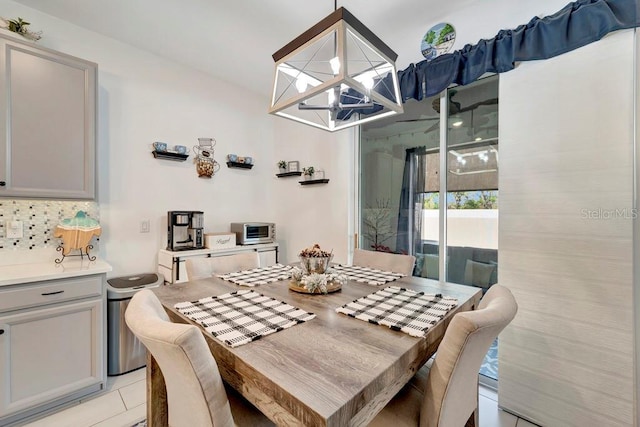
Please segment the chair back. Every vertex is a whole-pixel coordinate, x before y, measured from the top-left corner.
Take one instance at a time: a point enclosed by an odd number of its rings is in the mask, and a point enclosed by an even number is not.
[[[355,249],[353,259],[353,265],[372,268],[385,271],[390,271],[404,274],[408,276],[412,275],[415,262],[415,257],[410,255],[394,254],[384,252],[370,251],[359,249]]]
[[[464,426],[477,407],[478,403],[478,373],[484,357],[493,341],[515,316],[517,311],[517,303],[508,288],[495,284],[487,292],[476,310],[456,314],[452,319],[438,348],[436,356],[428,375],[424,399],[420,413],[420,427],[437,427]]]
[[[211,261],[212,258],[186,258],[185,264],[187,275],[187,280],[193,280],[209,278],[212,276],[213,272]]]
[[[209,278],[214,274],[224,274],[232,272],[246,270],[260,267],[259,254],[255,251],[250,251],[231,255],[215,257],[191,258],[187,258],[185,262],[188,280],[193,280]]]
[[[223,274],[257,268],[261,267],[258,252],[254,251],[249,252],[240,253],[227,256],[214,257],[210,258],[213,272],[215,274]]]
[[[160,302],[151,290],[138,291],[129,302],[125,315],[126,324],[157,361],[165,380],[167,393],[169,425],[175,427],[186,426],[216,426],[233,427],[234,422],[229,403],[217,365],[200,330],[195,326],[171,322]]]

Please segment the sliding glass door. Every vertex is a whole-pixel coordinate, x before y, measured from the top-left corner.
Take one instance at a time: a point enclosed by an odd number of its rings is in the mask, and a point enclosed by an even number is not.
[[[497,77],[480,81],[466,87],[450,89],[447,94],[448,103],[446,149],[446,202],[446,263],[447,281],[479,287],[485,291],[498,280],[498,165],[499,157],[498,124],[498,81]],[[498,378],[497,339],[492,345],[484,360],[480,370],[481,378],[487,385],[494,385]]]
[[[463,87],[449,88],[446,93],[419,101],[410,100],[405,105],[405,114],[365,124],[361,127],[360,144],[360,247],[364,249],[416,255],[414,275],[434,279],[444,276],[450,282],[475,286],[485,290],[497,281],[498,251],[498,162],[499,158],[498,129],[498,77],[494,76]],[[484,366],[482,373],[497,379],[497,357],[495,363]]]

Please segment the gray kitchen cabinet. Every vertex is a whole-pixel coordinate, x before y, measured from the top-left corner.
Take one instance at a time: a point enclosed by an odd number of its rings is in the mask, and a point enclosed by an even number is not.
[[[104,390],[106,378],[105,353],[105,274],[98,274],[0,287],[0,385],[0,425],[10,425],[20,423],[91,394]]]
[[[0,34],[0,93],[4,95],[0,99],[0,197],[16,197],[62,199],[95,199],[97,65],[93,63]]]

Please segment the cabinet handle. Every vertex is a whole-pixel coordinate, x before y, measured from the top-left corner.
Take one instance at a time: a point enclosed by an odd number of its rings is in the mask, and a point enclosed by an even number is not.
[[[60,290],[58,291],[51,292],[45,293],[40,294],[43,296],[48,296],[58,294],[60,294],[64,292],[64,290]]]
[[[0,329],[0,335],[4,334],[5,330],[4,329]]]
[[[0,187],[2,187],[6,186],[6,182],[4,181],[0,181]]]

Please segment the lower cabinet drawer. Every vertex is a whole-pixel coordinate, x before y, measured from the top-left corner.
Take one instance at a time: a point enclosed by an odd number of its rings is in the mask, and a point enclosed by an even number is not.
[[[39,283],[24,285],[7,286],[0,288],[0,313],[10,311],[48,304],[102,295],[103,291],[103,280],[102,275],[96,275],[92,276],[86,276],[46,281]]]

